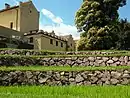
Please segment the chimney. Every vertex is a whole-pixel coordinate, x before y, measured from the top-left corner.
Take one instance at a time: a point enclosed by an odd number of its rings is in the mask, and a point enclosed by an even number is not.
[[[5,4],[5,9],[11,8],[10,7],[10,5],[6,3]]]
[[[54,29],[51,33],[51,35],[55,36],[55,34]]]

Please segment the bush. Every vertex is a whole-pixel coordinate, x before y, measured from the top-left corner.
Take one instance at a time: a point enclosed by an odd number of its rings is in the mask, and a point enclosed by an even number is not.
[[[82,50],[86,50],[87,49],[86,45],[88,40],[86,37],[81,37],[80,40],[78,40],[76,48],[76,50],[81,51]]]

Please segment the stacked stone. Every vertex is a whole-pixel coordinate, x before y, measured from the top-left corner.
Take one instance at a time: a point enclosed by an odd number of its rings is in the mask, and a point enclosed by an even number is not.
[[[23,57],[3,56],[1,57],[0,58],[0,65],[3,66],[3,65],[6,66],[31,66],[35,65],[50,66],[71,66],[69,67],[78,66],[119,66],[130,65],[130,56],[125,56],[111,57],[113,56],[105,57],[106,56],[98,57],[92,57],[94,56],[86,57],[57,57],[59,58],[53,57],[25,57],[25,56]]]
[[[61,85],[59,86],[64,85],[126,85],[130,84],[130,70],[126,70],[110,71],[103,70],[101,71],[1,71],[0,74],[0,85],[4,86],[17,85]]]
[[[0,84],[1,86],[20,85],[129,85],[130,83],[130,70],[128,69],[109,70],[105,69],[107,70],[93,70],[65,71],[57,71],[53,70],[47,71],[23,71],[19,70],[19,71],[14,70],[6,71],[1,70],[0,73]],[[88,66],[94,67],[97,66],[97,67],[104,66],[102,67],[109,66],[129,66],[130,64],[130,57],[129,55],[125,56],[109,56],[112,54],[121,54],[121,53],[125,54],[128,52],[102,52],[98,51],[80,52],[45,52],[41,51],[17,50],[0,50],[0,55],[1,53],[0,60],[0,66],[14,66],[12,67],[19,66],[33,66],[37,65],[44,66],[67,66],[72,67],[79,66],[77,67]],[[62,56],[56,56],[50,57],[46,55],[48,55],[64,55]],[[36,55],[38,57],[33,57],[32,55]],[[80,55],[81,56],[76,56],[76,55]],[[17,56],[12,56],[15,55]]]

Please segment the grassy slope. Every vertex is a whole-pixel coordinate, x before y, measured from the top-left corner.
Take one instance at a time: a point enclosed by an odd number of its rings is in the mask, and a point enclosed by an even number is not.
[[[47,67],[43,66],[33,65],[35,66],[23,66],[15,67],[17,66],[13,67],[0,67],[0,71],[9,71],[13,70],[11,71],[15,70],[19,70],[24,71],[28,70],[35,71],[52,71],[50,70],[59,71],[78,71],[93,70],[116,70],[125,69],[123,70],[127,69],[130,70],[130,66],[117,66],[103,67],[92,67],[86,66],[88,67],[83,67],[79,66],[81,67],[76,67],[62,66],[45,66]]]
[[[27,86],[25,87],[0,87],[0,98],[130,98],[130,86],[66,86],[62,87],[54,86],[53,87],[45,86],[37,87],[39,86],[30,86],[32,87]]]
[[[36,56],[32,55],[28,55],[30,56],[24,55],[0,55],[0,58],[4,57],[5,58],[51,58],[49,57],[54,58],[65,58],[69,57],[67,58],[72,57],[115,57],[126,56],[130,56],[130,53],[121,53],[117,54],[106,54],[102,55],[104,54],[92,55],[34,55]]]
[[[35,56],[31,55],[29,56],[21,55],[17,55],[15,54],[14,56],[10,55],[2,55],[4,54],[0,55],[0,57],[11,57],[9,56],[14,57],[21,57],[19,56],[26,57],[36,57],[34,58],[39,57],[77,57],[78,55],[78,57],[93,56],[130,56],[130,51],[127,51],[123,50],[125,51],[113,50],[103,50],[97,51],[99,50],[91,51],[87,50],[89,51],[80,51],[81,53],[84,52],[105,52],[109,54],[104,54],[92,55],[94,54],[90,55],[81,55],[83,54],[75,55],[63,54],[61,55],[55,54],[59,52],[60,53],[64,52],[63,53],[66,51],[55,51],[41,50],[35,50],[21,49],[10,49],[6,48],[8,49],[4,48],[6,49],[0,49],[0,51],[3,50],[13,50],[14,51],[15,50],[20,52],[20,51],[24,53],[25,51],[25,53],[29,51],[32,52],[40,52],[44,54],[44,55]],[[111,52],[116,52],[113,54],[109,53]]]
[[[12,50],[25,51],[44,51],[55,52],[55,51],[47,50],[40,50],[28,49],[21,49],[9,48],[0,48],[0,50]],[[126,52],[130,50],[87,50],[85,51],[78,51],[80,52],[84,52],[88,51],[86,52],[93,51],[102,51],[105,52],[103,51],[108,52],[113,52],[118,51],[116,52],[120,51],[119,52],[121,51]],[[58,52],[64,52],[62,51],[57,51]]]

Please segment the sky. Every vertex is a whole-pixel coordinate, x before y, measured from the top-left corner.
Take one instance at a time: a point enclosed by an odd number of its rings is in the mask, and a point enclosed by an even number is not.
[[[83,0],[32,0],[37,9],[40,13],[40,17],[39,21],[40,21],[39,27],[45,31],[51,32],[53,29],[57,35],[66,35],[70,34],[73,35],[74,39],[79,39],[79,35],[80,35],[77,31],[76,27],[75,26],[74,19],[76,11],[80,8],[81,5]],[[130,0],[127,0],[127,5],[119,9],[119,12],[120,18],[127,18],[130,22]],[[27,0],[0,0],[0,9],[3,9],[5,3],[9,3],[11,6],[18,5],[19,3],[19,1],[29,1]]]

